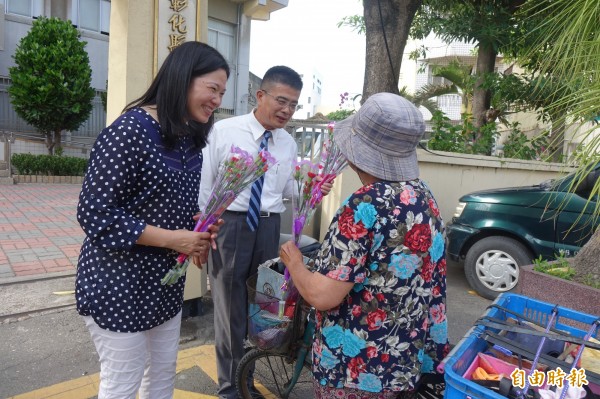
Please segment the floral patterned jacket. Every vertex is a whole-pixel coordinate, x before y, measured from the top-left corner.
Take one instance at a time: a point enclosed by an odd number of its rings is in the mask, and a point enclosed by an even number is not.
[[[354,287],[339,307],[317,314],[317,325],[313,347],[313,374],[318,383],[334,388],[353,388],[371,392],[412,390],[421,373],[432,372],[448,350],[446,310],[446,269],[444,227],[436,202],[427,186],[420,180],[399,183],[379,182],[363,187],[350,196],[339,209],[330,226],[315,263],[316,271],[336,280],[354,282]]]

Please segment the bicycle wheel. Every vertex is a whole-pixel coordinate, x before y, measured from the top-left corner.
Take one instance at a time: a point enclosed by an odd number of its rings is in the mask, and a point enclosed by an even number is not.
[[[301,368],[301,372],[295,385],[289,389],[291,380],[298,360],[293,359],[285,354],[279,354],[252,348],[241,360],[236,372],[236,383],[238,391],[241,397],[245,399],[268,398],[302,398],[313,397],[312,374],[308,367],[305,366]],[[249,389],[248,384],[248,376],[253,368],[254,386],[256,390]]]

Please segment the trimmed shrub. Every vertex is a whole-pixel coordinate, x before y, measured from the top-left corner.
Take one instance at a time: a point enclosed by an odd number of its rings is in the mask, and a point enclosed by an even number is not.
[[[74,176],[83,176],[86,170],[88,160],[86,159],[68,156],[44,155],[22,154],[13,154],[11,158],[11,165],[17,170],[19,174],[30,175]]]

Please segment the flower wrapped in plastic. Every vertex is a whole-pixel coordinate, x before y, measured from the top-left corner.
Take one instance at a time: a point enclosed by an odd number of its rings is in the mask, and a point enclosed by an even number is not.
[[[319,173],[320,164],[307,160],[304,160],[295,162],[293,176],[295,185],[292,200],[293,216],[292,233],[294,242],[298,245],[304,226],[309,223],[314,213],[316,207],[320,201],[314,195],[314,190],[317,184],[316,177]]]
[[[230,154],[225,161],[221,163],[210,195],[204,209],[200,211],[200,216],[193,231],[198,232],[206,232],[209,226],[216,223],[229,206],[241,192],[250,186],[259,178],[276,162],[267,150],[262,150],[255,156],[233,145]],[[174,266],[161,280],[162,285],[170,285],[176,283],[186,272],[189,262],[189,258],[187,254],[180,253]]]
[[[346,157],[343,155],[338,146],[335,145],[333,134],[335,126],[335,122],[330,122],[327,127],[327,137],[320,152],[319,174],[322,178],[313,185],[313,207],[315,207],[322,201],[323,197],[321,188],[323,184],[332,182],[348,165]]]
[[[316,208],[321,202],[323,198],[322,188],[323,184],[332,182],[343,170],[348,165],[347,160],[340,150],[335,144],[333,136],[334,122],[328,124],[327,129],[327,136],[322,147],[318,153],[319,162],[313,162],[305,160],[295,163],[295,168],[293,177],[296,184],[293,199],[293,223],[292,231],[294,242],[298,245],[304,226],[309,223]]]
[[[332,182],[343,170],[348,165],[347,160],[340,150],[335,144],[333,136],[334,122],[328,124],[327,129],[327,136],[322,147],[318,153],[319,162],[315,162],[306,160],[296,162],[293,176],[295,184],[295,188],[292,199],[293,216],[292,233],[295,244],[298,246],[304,226],[309,223],[314,213],[316,208],[321,202],[323,198],[322,188],[323,184]],[[284,275],[286,283],[289,279],[289,273],[286,268]]]

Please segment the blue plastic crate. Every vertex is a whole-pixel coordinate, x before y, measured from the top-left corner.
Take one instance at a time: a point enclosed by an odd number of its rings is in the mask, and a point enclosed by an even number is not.
[[[484,327],[475,325],[457,345],[446,360],[445,367],[445,376],[446,388],[444,397],[451,399],[457,398],[480,399],[505,399],[505,397],[462,377],[479,352],[483,352],[488,346],[487,342],[479,336],[487,329]],[[541,324],[546,325],[550,318],[551,313],[555,305],[547,303],[524,296],[508,293],[499,296],[494,303],[502,307],[534,320]],[[592,324],[598,317],[559,306],[555,327],[561,330],[566,331],[576,337],[582,338]],[[502,310],[491,306],[483,315],[505,320],[511,316]],[[596,331],[596,340],[600,336],[600,332]]]

